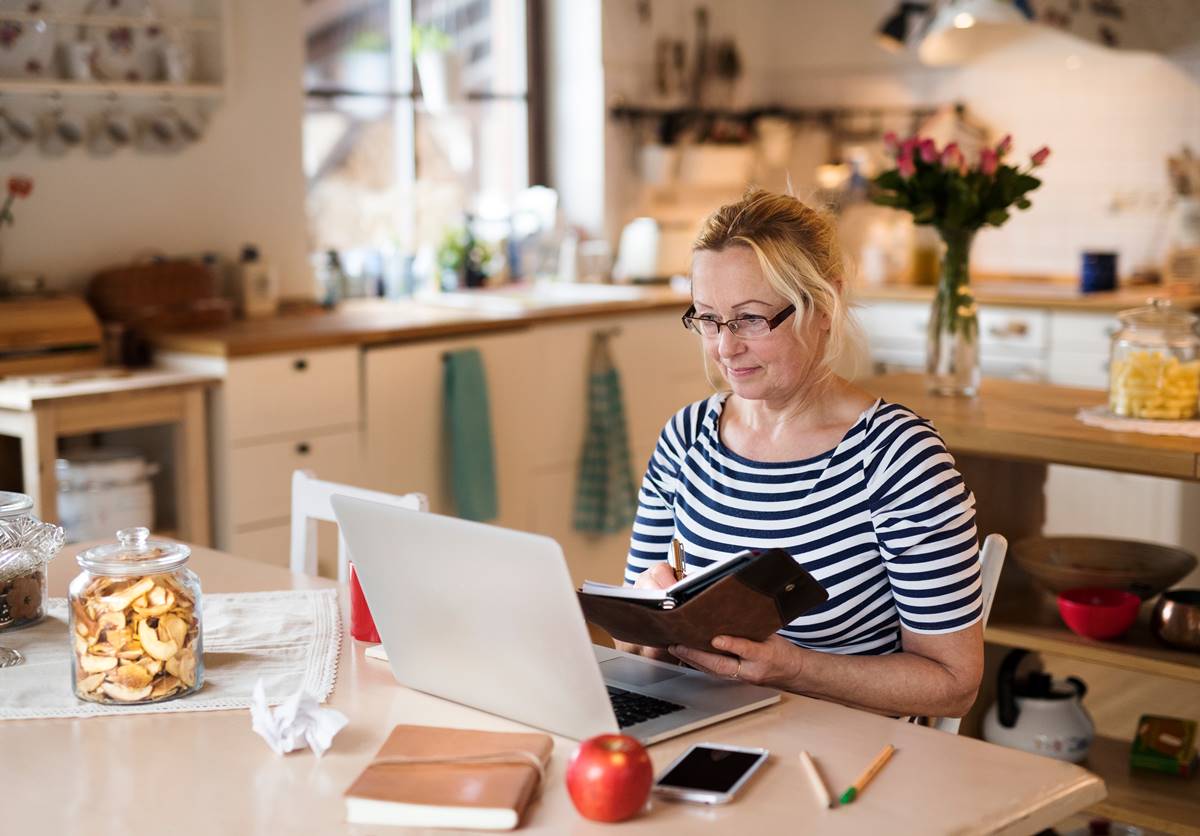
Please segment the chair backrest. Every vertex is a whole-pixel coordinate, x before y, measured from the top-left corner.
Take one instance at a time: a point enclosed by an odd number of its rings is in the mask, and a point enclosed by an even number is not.
[[[994,599],[998,581],[1004,561],[1008,544],[1006,538],[998,534],[991,534],[985,538],[981,552],[982,615],[981,620],[982,626],[986,627]],[[938,718],[930,724],[935,728],[957,735],[961,722],[961,718]]]
[[[330,500],[334,494],[350,496],[417,511],[428,511],[427,497],[420,493],[396,495],[317,479],[310,470],[295,470],[292,481],[290,568],[293,573],[317,575],[317,521],[337,521]],[[348,561],[345,542],[339,531],[338,540],[338,580],[345,581],[348,575]]]

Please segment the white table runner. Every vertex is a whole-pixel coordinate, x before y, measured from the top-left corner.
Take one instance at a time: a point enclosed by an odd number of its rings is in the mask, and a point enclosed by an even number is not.
[[[302,688],[323,703],[333,690],[342,635],[335,589],[204,595],[202,600],[205,682],[196,694],[160,703],[130,706],[97,704],[78,700],[72,692],[70,679],[71,653],[65,599],[49,599],[45,620],[25,630],[0,633],[0,646],[16,647],[25,657],[24,664],[0,670],[0,720],[96,716],[121,714],[244,709],[250,705],[254,681],[262,677],[269,704],[278,704]]]
[[[1200,420],[1158,420],[1129,418],[1113,415],[1105,404],[1095,407],[1079,409],[1076,419],[1087,425],[1120,432],[1136,432],[1145,434],[1196,437],[1200,437]]]

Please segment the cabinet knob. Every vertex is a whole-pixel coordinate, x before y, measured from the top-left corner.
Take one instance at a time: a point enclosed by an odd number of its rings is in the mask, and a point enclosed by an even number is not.
[[[993,326],[989,329],[989,333],[993,336],[1000,338],[1009,337],[1019,337],[1027,335],[1029,331],[1029,327],[1027,323],[1019,320],[1010,320],[1002,326]]]
[[[300,455],[305,455],[309,454],[311,448],[309,444],[305,442],[301,442],[296,445],[296,453]]]
[[[303,358],[298,359],[294,360],[293,365],[294,370],[300,372],[304,371],[308,368],[308,364],[307,360]]]

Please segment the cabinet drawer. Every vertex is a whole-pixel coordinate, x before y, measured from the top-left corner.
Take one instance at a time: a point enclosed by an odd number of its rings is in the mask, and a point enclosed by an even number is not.
[[[277,519],[289,519],[290,513],[292,471],[299,469],[310,469],[321,479],[352,484],[360,483],[359,452],[359,431],[320,434],[295,440],[268,442],[235,448],[231,451],[230,480],[232,523],[234,527]]]
[[[1109,356],[1105,354],[1057,351],[1050,355],[1049,372],[1049,382],[1058,385],[1107,389],[1109,381]]]
[[[855,312],[872,346],[924,346],[931,303],[902,303],[890,302],[865,304]]]
[[[1061,349],[1074,350],[1090,353],[1107,353],[1112,337],[1119,328],[1119,322],[1114,314],[1088,314],[1068,312],[1054,312],[1051,321],[1051,345],[1056,352]]]
[[[1037,352],[1042,351],[1047,344],[1048,324],[1048,316],[1046,312],[1026,308],[981,306],[979,310],[980,346],[1002,347]]]
[[[357,348],[279,354],[231,362],[225,384],[229,439],[234,442],[280,435],[291,432],[358,425],[360,412],[359,353]]]

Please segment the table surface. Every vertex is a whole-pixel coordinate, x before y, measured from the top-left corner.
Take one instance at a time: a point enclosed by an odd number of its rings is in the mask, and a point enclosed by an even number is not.
[[[414,723],[498,730],[522,729],[518,724],[398,686],[385,664],[364,657],[365,647],[345,636],[336,684],[329,703],[351,718],[323,759],[306,750],[278,757],[251,731],[248,711],[153,714],[81,719],[4,721],[0,781],[7,799],[3,831],[13,833],[91,833],[164,824],[173,833],[366,833],[366,829],[345,824],[342,794],[396,723]],[[621,829],[621,833],[775,832],[803,821],[821,833],[1033,833],[1104,798],[1104,782],[1080,767],[802,697],[786,695],[780,704],[652,746],[649,752],[658,770],[690,743],[705,741],[765,747],[773,754],[767,767],[732,805],[714,808],[658,801]],[[292,575],[280,569],[197,547],[191,562],[207,592],[328,587],[332,582]],[[585,821],[574,810],[564,788],[564,769],[575,742],[557,737],[546,789],[521,829],[535,833],[612,833],[610,827]],[[839,794],[888,742],[898,747],[896,754],[858,801],[846,808],[820,809],[807,785],[797,757],[801,748],[811,752],[834,794]],[[62,596],[76,566],[67,553],[51,564],[50,594]],[[20,647],[19,632],[3,635],[5,643]]]
[[[1191,480],[1200,479],[1200,438],[1114,431],[1085,425],[1076,418],[1077,411],[1106,403],[1106,391],[991,378],[984,378],[977,398],[942,397],[928,392],[924,375],[912,372],[862,378],[855,382],[864,389],[891,402],[902,404],[933,423],[953,453],[971,454],[993,458],[1072,465]]]

